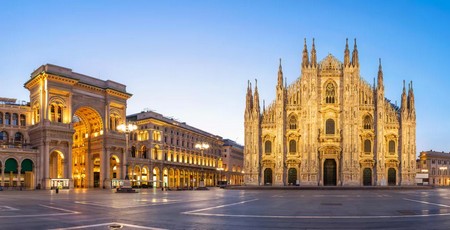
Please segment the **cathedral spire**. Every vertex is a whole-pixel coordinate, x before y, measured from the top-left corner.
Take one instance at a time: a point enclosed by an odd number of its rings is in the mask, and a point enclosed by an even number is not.
[[[256,114],[259,114],[260,109],[259,102],[259,96],[257,84],[257,79],[255,79],[255,87],[253,99],[254,99],[253,104],[253,109],[255,110]]]
[[[383,74],[381,62],[381,58],[380,57],[379,62],[378,78],[377,80],[378,84],[378,89],[380,89],[384,88],[383,81]]]
[[[302,58],[302,67],[308,67],[309,65],[309,60],[307,47],[306,42],[306,37],[304,40],[304,41],[303,57]]]
[[[311,57],[311,66],[314,67],[317,65],[317,61],[316,52],[314,38],[313,38],[312,42]]]
[[[283,87],[283,75],[282,68],[281,59],[280,57],[279,62],[278,78],[277,86],[282,87]]]
[[[251,111],[253,108],[253,98],[252,93],[251,84],[250,80],[248,80],[248,84],[246,98],[246,111]]]
[[[358,67],[359,66],[358,53],[356,41],[356,37],[354,40],[354,48],[352,54],[352,64],[354,67]]]
[[[403,79],[403,90],[401,98],[401,111],[403,112],[407,110],[407,98],[405,85],[405,81]]]
[[[350,62],[350,52],[348,46],[348,38],[346,38],[346,44],[344,52],[344,66],[347,67],[349,66]]]
[[[412,80],[409,85],[408,98],[408,108],[409,108],[411,112],[415,112],[414,100],[413,85]]]

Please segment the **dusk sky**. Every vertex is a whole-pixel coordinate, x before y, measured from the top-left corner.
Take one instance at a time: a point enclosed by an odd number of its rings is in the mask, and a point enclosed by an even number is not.
[[[146,108],[220,136],[244,143],[244,112],[247,81],[257,78],[260,98],[269,104],[274,100],[279,58],[281,58],[285,77],[290,85],[300,76],[301,54],[305,37],[310,48],[314,37],[319,62],[330,53],[342,61],[346,37],[353,48],[353,38],[357,39],[362,77],[368,82],[372,83],[378,72],[378,58],[382,59],[386,94],[388,99],[399,104],[404,80],[413,81],[417,114],[417,152],[432,150],[450,152],[450,127],[449,110],[450,66],[446,60],[450,53],[450,1],[249,1],[39,1],[0,1],[0,62],[1,96],[29,101],[29,92],[22,86],[30,78],[30,73],[41,65],[49,63],[69,68],[76,72],[105,80],[109,79],[127,85],[127,91],[134,95],[128,102],[127,114],[138,113]]]

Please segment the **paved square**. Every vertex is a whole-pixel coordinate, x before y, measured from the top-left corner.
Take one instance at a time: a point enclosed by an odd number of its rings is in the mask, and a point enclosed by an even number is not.
[[[232,190],[213,188],[208,191],[162,191],[155,189],[144,189],[132,194],[118,194],[111,190],[80,190],[62,191],[57,194],[53,191],[0,191],[0,221],[2,229],[175,229],[340,229],[447,229],[450,224],[450,189],[409,190]]]

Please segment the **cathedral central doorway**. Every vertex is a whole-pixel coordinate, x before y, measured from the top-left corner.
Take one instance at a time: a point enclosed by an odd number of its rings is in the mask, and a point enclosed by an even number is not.
[[[336,180],[337,182],[337,176],[336,161],[333,159],[326,159],[324,163],[324,169],[323,182],[324,186],[335,186],[337,185]]]
[[[372,172],[370,168],[365,168],[363,171],[363,185],[366,186],[371,186],[372,184]]]
[[[272,183],[272,169],[268,168],[267,167],[264,171],[264,185],[271,185]]]
[[[396,184],[396,170],[393,168],[389,168],[388,171],[388,185],[391,186],[395,186]]]
[[[288,184],[291,185],[296,185],[297,177],[297,170],[294,168],[290,168],[288,171]]]

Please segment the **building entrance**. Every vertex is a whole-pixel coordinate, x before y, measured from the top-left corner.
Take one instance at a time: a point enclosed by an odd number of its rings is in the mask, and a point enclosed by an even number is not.
[[[333,159],[326,159],[324,163],[324,174],[323,179],[324,183],[322,183],[326,186],[335,186],[337,185],[336,181],[337,181],[336,175],[337,177],[336,161]]]
[[[297,177],[297,170],[294,168],[290,168],[288,171],[288,184],[291,185],[296,185]]]
[[[370,168],[365,168],[363,171],[363,185],[366,186],[371,186],[372,184],[372,172]]]
[[[272,169],[268,168],[264,170],[264,185],[272,185]]]
[[[393,186],[391,185],[396,185],[396,170],[393,168],[389,168],[388,171],[388,185]]]

